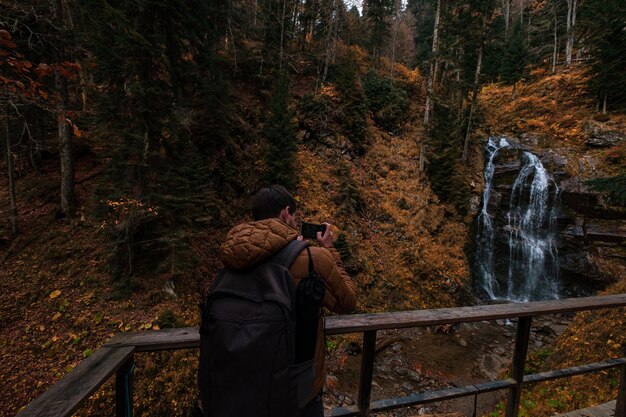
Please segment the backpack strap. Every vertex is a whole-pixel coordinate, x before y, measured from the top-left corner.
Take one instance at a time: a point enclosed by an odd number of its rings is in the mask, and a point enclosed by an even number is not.
[[[296,239],[290,242],[279,252],[274,256],[273,261],[275,263],[280,264],[288,268],[291,266],[302,250],[306,249],[310,244],[306,241],[300,241]]]
[[[315,274],[315,276],[317,276],[315,272],[314,267],[313,261],[310,249],[307,245],[306,250],[308,254],[309,262],[309,275],[312,276]]]

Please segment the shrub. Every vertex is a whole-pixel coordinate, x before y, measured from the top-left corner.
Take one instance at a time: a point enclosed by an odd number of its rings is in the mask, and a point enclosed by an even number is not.
[[[404,89],[394,85],[391,79],[379,76],[374,70],[370,70],[367,75],[363,77],[362,83],[366,98],[368,109],[372,114],[375,122],[378,126],[388,131],[397,132],[401,130],[403,124],[407,121],[409,113],[406,110],[409,104],[408,94]]]

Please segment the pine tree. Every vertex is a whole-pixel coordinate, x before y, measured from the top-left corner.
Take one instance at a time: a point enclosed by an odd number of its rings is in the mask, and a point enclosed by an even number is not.
[[[463,134],[460,121],[455,120],[455,113],[447,106],[436,102],[433,109],[433,126],[430,131],[428,144],[429,152],[429,158],[428,173],[432,189],[442,201],[454,204],[459,214],[466,214],[470,193],[468,185],[464,182],[463,167],[460,163],[463,150]]]
[[[580,25],[584,33],[585,42],[591,53],[592,59],[591,70],[593,75],[590,79],[590,87],[605,115],[610,104],[619,109],[626,109],[626,92],[624,88],[626,84],[626,39],[623,17],[626,13],[626,4],[622,1],[612,0],[608,1],[591,0],[581,3],[581,20]]]
[[[280,184],[293,191],[297,183],[297,179],[295,165],[295,160],[297,149],[297,144],[295,136],[295,126],[293,122],[293,113],[289,108],[289,92],[288,79],[284,74],[276,79],[273,87],[269,105],[270,111],[270,116],[264,129],[264,133],[269,145],[266,159],[266,163],[268,171],[265,179],[268,184]]]
[[[126,210],[117,212],[119,226],[110,230],[115,243],[112,260],[112,270],[121,283],[133,283],[130,278],[141,264],[140,260],[155,256],[163,260],[158,269],[174,278],[193,265],[189,240],[196,232],[194,226],[210,220],[214,207],[212,195],[206,191],[210,173],[207,167],[212,152],[225,142],[228,132],[223,126],[228,120],[220,101],[228,95],[222,84],[211,85],[221,79],[218,45],[224,25],[208,14],[219,2],[154,0],[141,0],[125,2],[82,0],[85,43],[92,53],[94,63],[93,76],[100,90],[96,96],[96,119],[104,148],[112,157],[108,172],[109,188],[102,191],[108,200],[122,202]],[[143,265],[153,270],[158,265]]]
[[[432,40],[435,17],[435,11],[436,1],[432,0],[409,0],[407,7],[415,17],[414,36],[415,49],[414,58],[414,65],[419,66],[422,73],[427,74],[429,67],[429,63],[432,57]]]
[[[362,154],[365,150],[367,142],[367,107],[363,90],[361,85],[359,72],[354,51],[351,48],[336,67],[335,85],[341,97],[343,105],[345,109],[344,113],[343,128],[344,133],[352,143],[354,151],[358,154]]]
[[[526,75],[526,66],[528,63],[528,53],[525,41],[525,34],[519,21],[515,26],[512,34],[508,40],[504,50],[500,65],[500,79],[506,84],[513,85],[512,95],[514,96],[516,84]]]
[[[369,24],[370,39],[369,40],[369,48],[375,62],[380,57],[383,46],[389,37],[390,26],[389,19],[393,10],[393,4],[392,0],[368,0],[368,5],[366,13],[365,12],[366,19]]]

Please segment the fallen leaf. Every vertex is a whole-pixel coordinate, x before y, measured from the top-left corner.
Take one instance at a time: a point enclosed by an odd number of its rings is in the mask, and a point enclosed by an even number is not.
[[[103,313],[99,312],[94,314],[94,322],[95,324],[99,324],[102,321],[103,317]]]
[[[49,296],[50,299],[54,299],[58,297],[61,293],[61,291],[60,290],[56,290],[52,292],[51,292]]]

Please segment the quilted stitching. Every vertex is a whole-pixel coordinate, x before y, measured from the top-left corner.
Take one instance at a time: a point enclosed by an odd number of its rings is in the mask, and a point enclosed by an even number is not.
[[[228,234],[225,242],[221,247],[220,257],[226,267],[234,269],[245,269],[264,261],[280,250],[290,241],[296,238],[298,234],[297,230],[291,227],[279,219],[274,218],[251,222],[243,223],[234,227]]]

